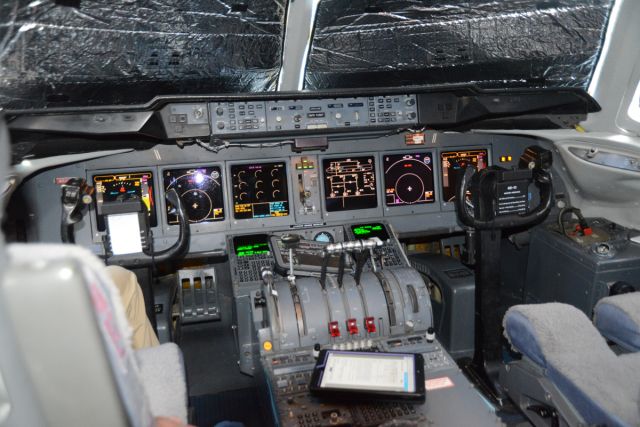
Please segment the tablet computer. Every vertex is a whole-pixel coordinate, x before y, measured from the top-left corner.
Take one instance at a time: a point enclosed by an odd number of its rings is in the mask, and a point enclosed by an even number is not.
[[[318,397],[329,399],[400,401],[425,402],[424,361],[421,354],[387,353],[323,350],[319,355],[311,380],[310,389],[311,394]]]

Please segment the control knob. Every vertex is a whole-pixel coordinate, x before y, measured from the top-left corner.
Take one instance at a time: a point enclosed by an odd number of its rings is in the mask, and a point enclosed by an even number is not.
[[[295,114],[293,118],[294,122],[299,123],[301,121],[302,117],[300,114]]]
[[[415,119],[416,117],[416,113],[414,112],[411,112],[407,113],[407,118],[411,120]]]
[[[225,126],[224,122],[217,122],[217,128],[221,130],[225,128]]]
[[[222,116],[224,112],[224,109],[222,107],[218,107],[216,110],[216,114],[219,116]]]
[[[297,248],[298,245],[300,241],[300,237],[298,234],[292,233],[288,233],[290,234],[285,234],[281,236],[281,240],[285,249],[292,249]]]
[[[405,102],[407,106],[411,106],[415,105],[415,99],[411,98],[410,98],[405,101]]]
[[[429,327],[427,330],[425,338],[428,343],[432,343],[435,339],[435,330],[433,327]]]

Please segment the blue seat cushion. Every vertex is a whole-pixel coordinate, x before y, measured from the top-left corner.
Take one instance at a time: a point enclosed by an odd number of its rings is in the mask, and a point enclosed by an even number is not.
[[[574,307],[564,304],[551,303],[545,304],[513,306],[504,317],[505,335],[514,348],[543,369],[546,375],[572,404],[587,423],[614,426],[627,426],[640,424],[640,413],[638,402],[640,395],[640,375],[630,368],[630,362],[622,363],[619,359],[609,348],[604,338],[600,335],[586,315]],[[640,357],[637,364],[640,369]]]
[[[597,303],[594,309],[594,324],[602,335],[627,350],[633,352],[640,351],[640,291],[603,298]]]

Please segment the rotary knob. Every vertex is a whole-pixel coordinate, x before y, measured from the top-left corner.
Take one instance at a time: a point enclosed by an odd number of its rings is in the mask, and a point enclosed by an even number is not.
[[[224,112],[224,109],[222,107],[218,107],[216,110],[216,114],[219,116],[222,116]]]
[[[293,118],[294,122],[299,123],[301,121],[302,117],[300,114],[296,114]]]

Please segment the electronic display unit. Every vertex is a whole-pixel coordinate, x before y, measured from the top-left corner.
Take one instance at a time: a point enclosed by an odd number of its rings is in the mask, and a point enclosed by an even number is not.
[[[409,401],[423,402],[425,398],[424,361],[422,354],[385,353],[321,350],[311,378],[310,391],[312,395],[330,399]]]
[[[153,227],[157,226],[157,218],[155,208],[155,201],[153,191],[153,174],[149,171],[142,171],[138,172],[122,172],[97,175],[93,176],[93,184],[96,190],[95,197],[97,220],[97,229],[102,232],[106,230],[106,226],[102,212],[102,207],[103,203],[127,198],[134,196],[141,198],[148,211],[150,226]]]
[[[189,223],[198,223],[220,221],[225,219],[224,205],[221,169],[217,165],[207,167],[172,169],[163,170],[164,191],[175,189],[181,198],[189,219]],[[168,202],[166,207],[168,224],[174,225],[179,223],[177,214],[172,214],[173,207]]]
[[[284,162],[237,164],[231,166],[234,218],[239,219],[267,218],[272,217],[284,217],[289,215],[289,205],[286,166]]]
[[[270,248],[267,234],[252,234],[254,235],[234,236],[233,239],[234,252],[237,257],[243,257],[266,254],[270,254]]]
[[[378,206],[376,185],[375,156],[360,156],[358,157],[330,158],[323,159],[325,207],[328,212],[333,212],[374,208]]]
[[[469,149],[467,150],[447,151],[441,153],[442,175],[442,183],[443,201],[448,202],[452,202],[455,200],[457,187],[464,174],[466,169],[469,165],[473,165],[478,170],[482,170],[488,166],[488,149]]]
[[[423,204],[431,203],[435,202],[434,190],[433,161],[431,152],[416,152],[414,153],[390,154],[383,155],[383,159],[385,190],[385,202],[387,206],[401,206]]]
[[[367,224],[355,224],[351,225],[351,230],[353,234],[356,239],[365,239],[372,238],[376,237],[383,241],[387,241],[390,237],[387,230],[385,225],[381,223],[369,223]]]

